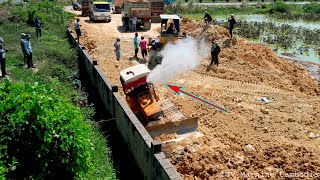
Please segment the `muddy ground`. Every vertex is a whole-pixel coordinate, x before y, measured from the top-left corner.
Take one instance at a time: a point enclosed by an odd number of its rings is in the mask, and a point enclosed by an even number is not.
[[[185,90],[192,92],[218,104],[225,106],[230,110],[230,114],[223,114],[207,106],[192,100],[185,96],[174,96],[172,92],[163,86],[156,86],[161,98],[169,98],[183,114],[193,117],[199,117],[200,125],[199,129],[205,135],[200,138],[189,138],[178,143],[164,145],[163,150],[175,166],[178,172],[186,179],[274,179],[294,177],[306,179],[315,179],[320,176],[320,131],[320,102],[319,85],[299,63],[287,61],[279,57],[270,49],[264,46],[250,43],[237,37],[230,41],[226,29],[216,26],[205,28],[200,24],[185,21],[181,29],[188,31],[189,35],[196,38],[214,36],[219,38],[219,44],[223,47],[220,56],[220,64],[218,68],[206,68],[210,61],[209,58],[203,59],[198,68],[180,75],[169,82],[183,85]],[[80,17],[81,28],[83,33],[80,42],[86,46],[91,56],[98,61],[99,66],[104,70],[106,76],[120,87],[119,71],[138,63],[131,57],[134,55],[133,42],[134,33],[122,33],[120,15],[112,15],[112,23],[90,23],[87,17]],[[121,60],[117,62],[113,48],[113,43],[118,36],[121,40]],[[159,24],[153,24],[152,30],[138,33],[144,36],[156,37]],[[267,97],[271,103],[264,104],[256,99]],[[314,67],[319,68],[315,63]]]

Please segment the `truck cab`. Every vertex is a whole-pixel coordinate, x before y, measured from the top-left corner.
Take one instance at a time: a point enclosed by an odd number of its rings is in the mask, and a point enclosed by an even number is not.
[[[110,3],[108,2],[92,2],[90,6],[90,20],[95,21],[106,21],[110,22],[111,20],[111,10]]]
[[[133,112],[139,119],[143,125],[147,126],[149,122],[159,120],[159,118],[164,117],[164,113],[161,108],[159,101],[160,100],[156,93],[154,88],[152,84],[146,81],[148,75],[150,71],[145,65],[141,64],[120,71],[120,78],[123,88],[123,90],[126,96],[126,100],[129,106]]]

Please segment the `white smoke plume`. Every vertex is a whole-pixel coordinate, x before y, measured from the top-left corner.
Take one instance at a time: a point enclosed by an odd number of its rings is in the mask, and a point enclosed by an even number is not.
[[[197,42],[195,39],[189,37],[184,39],[178,40],[174,43],[168,43],[161,52],[160,52],[163,58],[161,64],[156,66],[150,73],[147,78],[147,82],[152,83],[165,83],[169,80],[177,76],[178,75],[190,70],[195,69],[199,65],[202,58],[206,58],[210,52],[210,48],[207,46],[205,38]]]

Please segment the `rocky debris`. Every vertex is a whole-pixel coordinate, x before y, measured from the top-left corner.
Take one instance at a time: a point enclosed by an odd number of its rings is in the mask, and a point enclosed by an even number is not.
[[[239,165],[243,163],[245,159],[246,158],[242,155],[237,154],[237,155],[234,156],[233,163],[235,165]]]
[[[264,114],[269,114],[269,109],[263,109],[265,108],[261,109],[261,112]]]
[[[244,147],[244,148],[246,152],[252,152],[256,151],[254,147],[250,144],[249,144]]]
[[[310,139],[314,139],[320,137],[320,135],[312,132],[310,132],[309,137]]]
[[[289,117],[288,120],[288,122],[295,122],[297,120],[295,118]]]

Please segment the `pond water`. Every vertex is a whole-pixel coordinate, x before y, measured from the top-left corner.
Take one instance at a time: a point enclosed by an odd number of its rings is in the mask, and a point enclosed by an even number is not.
[[[286,20],[278,19],[274,17],[266,15],[237,15],[235,19],[239,22],[235,30],[235,34],[249,39],[254,42],[267,44],[270,47],[274,49],[277,54],[285,55],[299,59],[305,61],[320,63],[320,22],[309,22],[301,20]],[[227,16],[214,16],[213,18],[218,22],[216,23],[226,27],[227,25]]]

